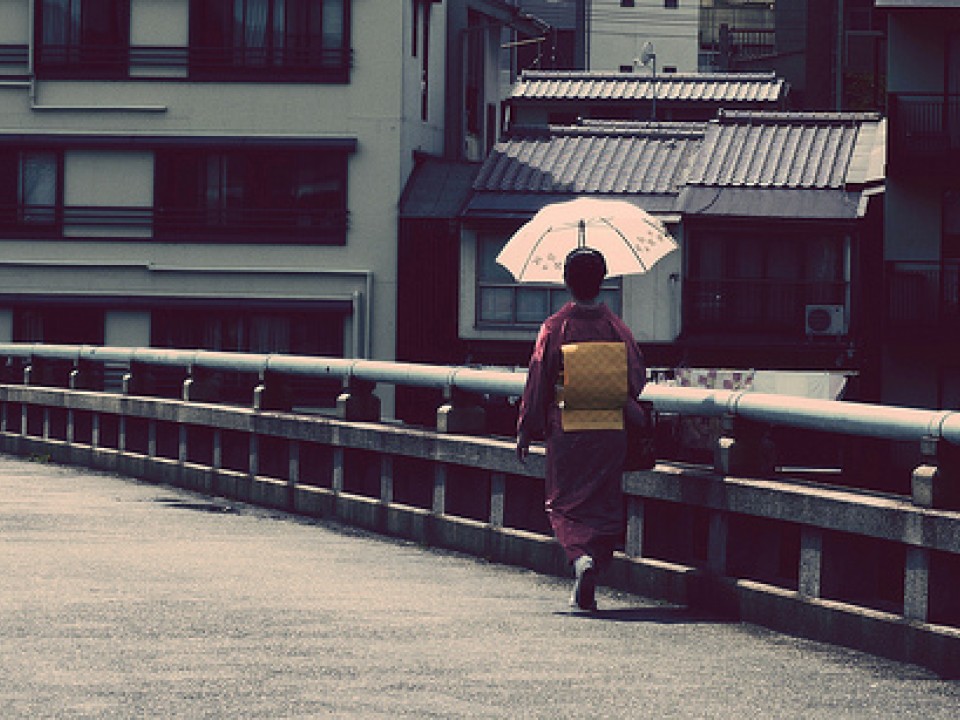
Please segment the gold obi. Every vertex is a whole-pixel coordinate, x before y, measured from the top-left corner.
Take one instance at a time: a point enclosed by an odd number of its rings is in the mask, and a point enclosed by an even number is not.
[[[561,347],[563,361],[563,386],[558,394],[564,431],[619,429],[624,429],[623,408],[628,399],[627,346],[622,342],[585,342],[565,344]]]

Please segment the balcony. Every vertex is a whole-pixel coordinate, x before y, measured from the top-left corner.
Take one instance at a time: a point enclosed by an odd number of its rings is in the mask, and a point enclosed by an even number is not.
[[[948,337],[952,339],[953,335],[943,335],[960,329],[960,303],[957,298],[960,287],[960,258],[941,262],[890,262],[887,266],[887,329],[890,334],[902,335],[907,332],[911,338],[927,335],[931,337]]]
[[[684,283],[683,311],[685,332],[701,333],[729,332],[758,334],[800,338],[806,336],[805,310],[807,306],[820,304],[846,305],[847,284],[843,281],[817,281],[764,278],[760,279],[686,279]]]
[[[253,81],[347,83],[352,62],[352,50],[348,48],[283,48],[279,49],[211,47],[54,45],[47,44],[36,48],[36,76],[45,79],[139,79],[184,78],[192,80],[225,82],[234,81],[248,82]],[[6,46],[6,54],[0,53],[0,64],[13,64],[20,60],[20,46]]]
[[[27,77],[29,72],[29,50],[27,45],[14,45],[0,44],[0,81],[21,80]]]
[[[319,208],[266,208],[186,209],[112,206],[0,205],[0,238],[75,239],[106,237],[121,239],[157,239],[201,243],[218,243],[222,242],[342,245],[346,242],[348,211]]]
[[[889,167],[892,173],[952,173],[960,159],[960,94],[890,93],[888,106],[889,118]]]

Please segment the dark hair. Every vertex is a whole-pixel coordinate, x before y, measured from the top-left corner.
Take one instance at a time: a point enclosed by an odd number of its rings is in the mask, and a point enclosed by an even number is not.
[[[575,299],[583,301],[591,301],[599,295],[601,284],[607,273],[607,267],[603,256],[597,249],[581,247],[573,250],[567,255],[564,266],[564,281]]]

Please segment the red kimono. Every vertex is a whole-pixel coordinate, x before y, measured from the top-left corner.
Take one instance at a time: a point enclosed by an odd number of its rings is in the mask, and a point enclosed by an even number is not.
[[[626,447],[625,431],[619,430],[596,430],[564,432],[561,425],[561,411],[556,401],[557,384],[561,382],[561,344],[594,341],[623,341],[627,347],[629,396],[636,399],[645,384],[645,363],[630,329],[603,304],[587,306],[569,302],[541,325],[529,366],[528,375],[519,411],[518,430],[546,440],[546,510],[553,530],[571,562],[585,554],[593,557],[599,568],[611,559],[613,551],[622,539],[624,527],[623,501],[621,484]]]

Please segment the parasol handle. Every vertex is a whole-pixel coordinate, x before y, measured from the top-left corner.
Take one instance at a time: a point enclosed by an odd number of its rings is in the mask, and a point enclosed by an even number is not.
[[[585,247],[585,222],[582,218],[578,222],[578,248],[582,248]]]

